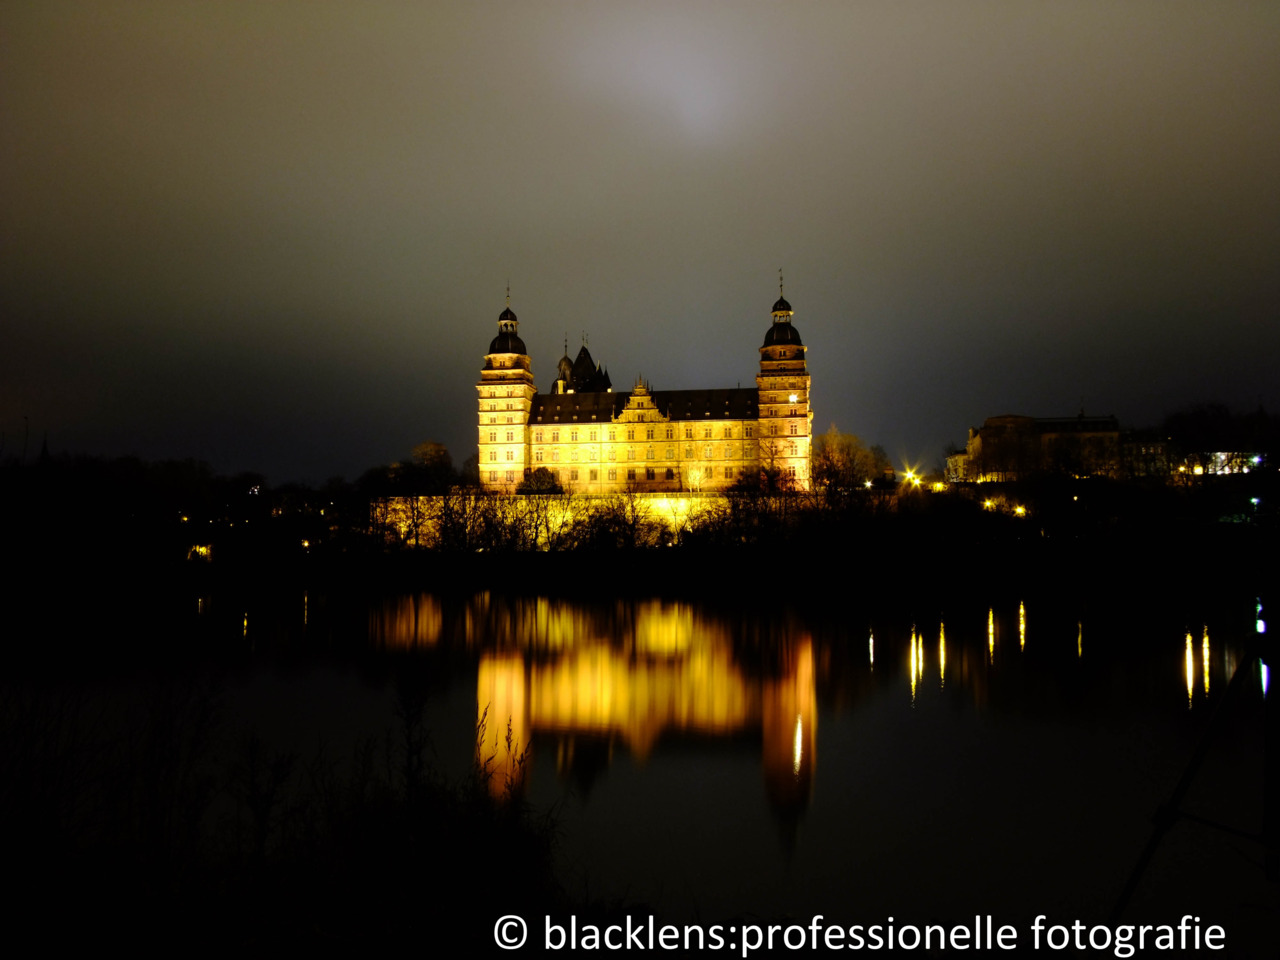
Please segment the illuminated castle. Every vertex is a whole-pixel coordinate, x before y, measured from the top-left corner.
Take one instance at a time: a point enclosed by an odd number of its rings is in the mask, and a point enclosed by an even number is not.
[[[807,491],[810,481],[811,410],[805,348],[792,321],[794,311],[782,295],[772,307],[772,323],[764,336],[755,388],[655,391],[639,379],[631,392],[614,392],[608,373],[594,362],[585,344],[573,361],[566,355],[559,361],[555,383],[548,394],[537,393],[528,354],[508,295],[507,306],[498,319],[498,335],[491,341],[478,384],[479,472],[484,490],[513,493],[523,479],[538,468],[547,468],[568,492],[599,495],[630,490],[642,492],[702,492],[726,490],[741,478],[775,470],[783,485]]]

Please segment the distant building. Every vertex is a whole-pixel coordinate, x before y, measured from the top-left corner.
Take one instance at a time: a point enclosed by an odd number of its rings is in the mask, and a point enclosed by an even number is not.
[[[761,346],[756,388],[655,391],[639,378],[630,392],[614,392],[608,372],[595,362],[584,344],[574,361],[562,356],[551,392],[537,393],[529,357],[508,299],[507,307],[498,318],[498,334],[489,345],[478,385],[479,468],[481,484],[487,491],[512,493],[531,471],[547,468],[570,493],[604,494],[629,490],[644,492],[691,492],[724,490],[743,478],[775,470],[783,483],[798,489],[809,489],[811,436],[810,383],[803,344],[792,322],[792,306],[781,296],[772,308],[772,321]]]
[[[1118,421],[1114,416],[1088,417],[1082,412],[1076,417],[1044,418],[1010,415],[987,418],[981,428],[970,428],[965,451],[947,457],[947,479],[952,482],[986,482],[1019,480],[1038,473],[1060,473],[1078,477],[1119,475],[1121,467],[1121,435]]]

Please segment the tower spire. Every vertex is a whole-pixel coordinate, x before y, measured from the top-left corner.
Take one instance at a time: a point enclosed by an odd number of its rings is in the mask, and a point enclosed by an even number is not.
[[[779,268],[779,284],[780,298],[784,297],[783,296],[783,272],[782,268]]]
[[[510,306],[510,283],[508,278],[506,286],[506,307],[509,308]]]

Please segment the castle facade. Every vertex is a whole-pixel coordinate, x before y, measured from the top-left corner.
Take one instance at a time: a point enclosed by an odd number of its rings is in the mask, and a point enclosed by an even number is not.
[[[722,491],[744,478],[758,477],[762,471],[775,472],[781,483],[794,489],[809,490],[811,438],[810,382],[803,345],[794,324],[792,307],[781,295],[772,308],[772,321],[760,349],[756,388],[655,391],[639,379],[630,392],[614,392],[608,373],[595,363],[584,344],[574,361],[566,355],[559,361],[556,379],[549,394],[537,393],[530,360],[509,303],[498,319],[498,335],[490,342],[478,384],[478,437],[480,481],[487,492],[514,493],[525,476],[544,467],[571,493],[598,495],[627,491],[692,493]]]

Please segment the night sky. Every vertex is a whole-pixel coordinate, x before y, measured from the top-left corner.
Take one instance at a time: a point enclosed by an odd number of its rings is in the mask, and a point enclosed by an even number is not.
[[[475,450],[475,382],[509,283],[539,390],[549,389],[566,333],[575,354],[584,332],[620,390],[642,373],[656,390],[752,385],[781,267],[813,374],[814,431],[835,425],[927,468],[987,415],[1116,414],[1126,426],[1147,425],[1192,402],[1280,408],[1280,2],[630,4],[62,3],[41,0],[0,5],[0,457],[21,456],[26,416],[31,457],[47,431],[51,451],[208,459],[218,471],[261,470],[273,481],[353,477],[430,439],[446,443],[459,464]]]

